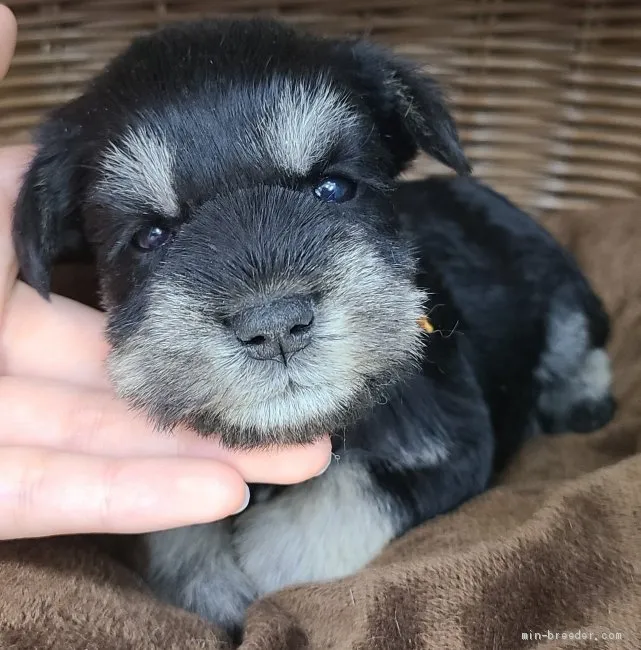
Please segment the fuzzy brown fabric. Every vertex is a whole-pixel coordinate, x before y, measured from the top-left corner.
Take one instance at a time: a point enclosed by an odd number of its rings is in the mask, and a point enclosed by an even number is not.
[[[641,648],[641,324],[641,203],[619,204],[592,213],[551,216],[544,221],[573,250],[605,300],[614,320],[613,357],[620,410],[616,421],[601,433],[535,439],[523,449],[496,487],[455,512],[433,520],[394,543],[360,575],[331,584],[294,587],[255,604],[249,611],[243,650],[366,650],[572,648]],[[0,647],[16,649],[113,650],[227,648],[226,640],[199,618],[156,602],[134,576],[100,550],[93,540],[69,538],[0,544]]]

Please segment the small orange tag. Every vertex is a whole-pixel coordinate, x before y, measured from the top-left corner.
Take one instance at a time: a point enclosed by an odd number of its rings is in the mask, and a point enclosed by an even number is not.
[[[430,334],[434,332],[434,327],[430,321],[427,316],[423,315],[417,319],[418,326],[426,332]]]

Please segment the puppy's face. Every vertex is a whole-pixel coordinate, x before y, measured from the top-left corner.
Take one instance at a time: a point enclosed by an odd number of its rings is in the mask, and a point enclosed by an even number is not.
[[[362,43],[314,39],[269,21],[222,22],[176,26],[135,42],[79,98],[53,114],[40,132],[40,150],[26,179],[16,210],[15,235],[24,278],[46,295],[50,268],[64,240],[79,232],[95,250],[112,351],[108,366],[118,393],[164,425],[187,424],[205,434],[215,432],[231,447],[306,441],[343,425],[411,367],[422,351],[418,322],[426,298],[414,284],[415,261],[390,202],[393,178],[421,147],[460,172],[467,167],[451,120],[433,83],[382,51]]]

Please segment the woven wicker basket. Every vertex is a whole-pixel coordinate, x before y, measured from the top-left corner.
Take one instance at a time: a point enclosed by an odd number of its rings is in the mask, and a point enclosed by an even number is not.
[[[65,0],[59,1],[9,0],[20,25],[18,48],[12,69],[0,89],[0,143],[24,142],[43,112],[77,94],[89,77],[136,34],[172,21],[228,13],[244,14],[269,13],[325,34],[366,34],[423,63],[443,82],[452,101],[466,148],[477,174],[523,206],[537,212],[554,208],[581,208],[607,199],[641,197],[641,0],[289,0],[217,0],[205,1]],[[422,159],[412,174],[423,174],[438,167]]]

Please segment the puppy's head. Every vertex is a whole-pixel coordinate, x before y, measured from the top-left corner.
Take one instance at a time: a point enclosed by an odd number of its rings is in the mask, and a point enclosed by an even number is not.
[[[14,235],[23,277],[43,295],[48,295],[51,267],[64,244],[81,235],[95,251],[111,345],[110,372],[118,393],[165,425],[188,424],[205,434],[217,431],[231,447],[302,442],[340,426],[411,367],[422,351],[418,324],[426,298],[415,285],[415,260],[389,200],[393,180],[421,148],[459,173],[469,171],[453,122],[433,81],[378,47],[358,41],[323,40],[265,21],[218,21],[174,26],[136,41],[76,99],[53,113],[38,132],[38,152],[27,175],[16,207]]]

